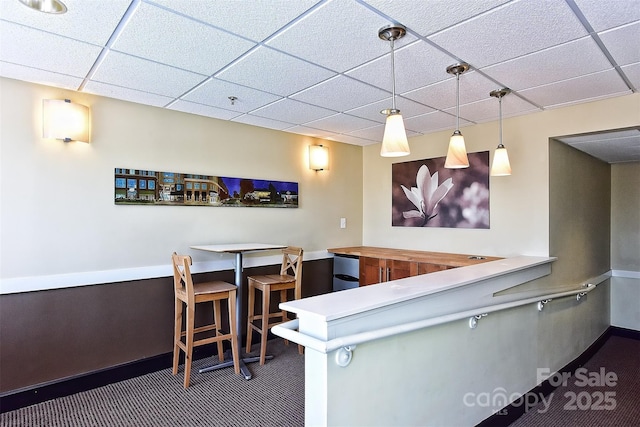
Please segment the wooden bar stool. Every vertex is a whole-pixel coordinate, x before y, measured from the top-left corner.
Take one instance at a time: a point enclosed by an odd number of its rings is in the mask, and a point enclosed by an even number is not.
[[[221,281],[214,281],[194,284],[190,273],[191,257],[187,255],[179,255],[174,252],[172,258],[174,277],[175,305],[175,318],[173,364],[173,375],[177,375],[180,350],[185,353],[185,367],[184,388],[189,387],[193,348],[202,345],[216,342],[220,362],[224,360],[224,355],[222,342],[228,339],[231,343],[232,355],[236,374],[240,374],[238,345],[236,332],[236,285]],[[213,302],[213,323],[195,328],[195,308],[197,303]],[[221,323],[221,300],[226,300],[228,305],[229,319],[229,333],[224,334],[220,331]],[[214,335],[195,340],[194,335],[213,330]],[[186,306],[186,329],[182,330],[183,306]],[[184,343],[181,337],[185,337]]]
[[[294,289],[294,299],[301,299],[302,262],[303,249],[298,247],[288,247],[283,250],[283,258],[280,275],[261,275],[248,277],[248,315],[247,330],[246,351],[251,352],[252,330],[257,331],[260,335],[260,364],[264,366],[266,355],[266,346],[269,327],[289,320],[286,311],[270,312],[270,298],[271,292],[280,292],[280,302],[288,301],[287,290]],[[262,309],[261,314],[255,315],[255,294],[258,290],[262,292]],[[298,345],[299,353],[302,354],[302,346]],[[260,321],[259,325],[254,324],[254,321]],[[277,320],[272,323],[272,319]]]

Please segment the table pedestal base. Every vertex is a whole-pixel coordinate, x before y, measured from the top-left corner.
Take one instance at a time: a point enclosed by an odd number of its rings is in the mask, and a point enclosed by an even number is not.
[[[249,357],[240,358],[240,373],[246,380],[250,380],[253,377],[246,364],[250,363],[259,362],[260,356],[253,356]],[[226,360],[218,364],[203,368],[199,369],[198,373],[203,373],[221,369],[229,367],[233,367],[233,358],[230,356],[230,360]],[[274,356],[270,355],[266,355],[266,360],[273,359]],[[227,355],[225,355],[225,359],[227,359]]]

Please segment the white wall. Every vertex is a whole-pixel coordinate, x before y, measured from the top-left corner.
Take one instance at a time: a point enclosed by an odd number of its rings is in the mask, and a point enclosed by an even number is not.
[[[52,286],[133,279],[140,275],[169,274],[169,256],[174,251],[189,252],[189,245],[255,241],[303,246],[308,255],[328,256],[325,248],[360,244],[362,233],[362,147],[343,144],[100,97],[2,78],[0,105],[1,191],[0,195],[1,273],[3,293],[9,288],[25,290],[48,282]],[[146,206],[114,206],[114,171],[117,167],[299,182],[300,199],[298,209]],[[69,99],[91,106],[92,140],[90,144],[45,140],[41,136],[41,117],[42,99]],[[330,171],[317,172],[307,169],[308,145],[319,143],[330,146]],[[194,262],[205,262],[213,256],[192,251]],[[339,229],[340,217],[347,217],[347,229]]]
[[[611,279],[611,325],[640,331],[640,162],[613,165],[611,172],[612,189],[611,194],[612,203],[611,240],[611,267],[615,276]]]
[[[400,159],[381,158],[378,145],[364,147],[364,166],[363,243],[367,245],[461,253],[472,253],[501,256],[524,255],[549,256],[549,193],[548,138],[638,125],[640,114],[640,93],[626,96],[504,119],[503,124],[504,142],[508,150],[513,170],[511,177],[490,177],[490,229],[482,230],[400,227],[391,227],[391,163],[401,162],[445,156],[449,137],[454,127],[454,118],[450,130],[410,139],[411,155]],[[491,151],[491,158],[498,141],[498,123],[493,122],[462,128],[468,152]],[[505,97],[503,103],[514,102],[513,98]]]

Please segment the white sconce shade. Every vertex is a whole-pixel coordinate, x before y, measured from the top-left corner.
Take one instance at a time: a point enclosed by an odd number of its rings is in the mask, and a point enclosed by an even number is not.
[[[384,134],[381,148],[380,155],[384,157],[395,157],[404,156],[410,154],[410,150],[403,121],[402,115],[398,113],[399,114],[390,114],[387,116]]]
[[[469,167],[469,165],[464,138],[460,131],[456,130],[452,135],[449,142],[448,150],[445,162],[445,168],[456,169]]]
[[[43,100],[43,138],[58,139],[65,141],[65,142],[74,141],[90,142],[89,137],[89,108],[83,105],[70,102],[69,100]]]
[[[325,170],[329,170],[329,152],[328,147],[321,145],[316,145],[314,146],[309,146],[309,168],[316,171]]]
[[[512,172],[510,164],[507,150],[504,145],[500,144],[495,151],[491,169],[491,176],[506,176],[511,175]]]

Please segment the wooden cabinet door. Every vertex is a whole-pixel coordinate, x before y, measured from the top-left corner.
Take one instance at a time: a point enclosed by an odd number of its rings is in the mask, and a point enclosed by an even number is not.
[[[385,281],[386,277],[383,273],[385,266],[385,260],[383,259],[368,257],[361,257],[359,262],[360,278],[359,286],[363,286],[380,283],[380,282]]]
[[[404,261],[388,259],[386,262],[386,268],[384,272],[385,275],[384,280],[395,280],[413,276],[417,274],[417,263],[408,261]]]
[[[418,269],[417,275],[418,274],[425,274],[448,269],[453,267],[450,267],[445,265],[426,263],[418,263],[417,269]]]

